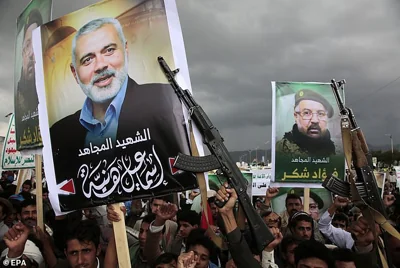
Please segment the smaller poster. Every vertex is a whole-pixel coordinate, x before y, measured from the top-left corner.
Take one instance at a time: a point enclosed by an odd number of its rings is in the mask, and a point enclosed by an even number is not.
[[[270,185],[271,177],[272,173],[271,169],[265,169],[261,170],[252,170],[252,195],[255,196],[265,196],[267,190]]]
[[[272,136],[272,179],[274,186],[290,187],[307,187],[311,188],[320,187],[325,178],[331,174],[340,178],[344,178],[344,158],[340,124],[340,114],[330,84],[326,83],[280,82],[272,82],[273,101]]]
[[[332,197],[331,193],[327,190],[323,188],[311,188],[310,191],[310,199],[309,210],[314,219],[318,219],[329,207],[332,203]],[[286,210],[286,206],[285,201],[288,194],[296,194],[301,197],[304,203],[304,188],[280,188],[279,193],[276,197],[272,199],[272,205],[273,211],[279,214],[284,212]]]
[[[12,114],[10,120],[7,135],[4,141],[2,155],[2,170],[11,170],[26,169],[35,168],[35,159],[34,155],[22,155],[17,149],[16,137],[15,126],[15,119],[14,114]]]

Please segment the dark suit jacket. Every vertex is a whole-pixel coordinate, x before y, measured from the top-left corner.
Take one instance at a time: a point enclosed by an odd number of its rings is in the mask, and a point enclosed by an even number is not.
[[[146,141],[128,145],[124,148],[114,145],[112,149],[79,157],[79,153],[83,151],[87,130],[79,123],[80,111],[64,118],[53,125],[50,130],[53,156],[57,184],[73,178],[76,195],[59,195],[61,210],[69,210],[136,198],[167,194],[173,191],[180,191],[196,187],[197,183],[193,174],[187,173],[172,174],[169,162],[169,157],[174,157],[180,152],[189,154],[189,150],[181,104],[170,85],[158,84],[151,84],[139,85],[129,77],[127,89],[118,122],[117,140],[123,142],[129,137],[135,140],[136,132],[143,133],[143,130],[149,128],[151,138]]]

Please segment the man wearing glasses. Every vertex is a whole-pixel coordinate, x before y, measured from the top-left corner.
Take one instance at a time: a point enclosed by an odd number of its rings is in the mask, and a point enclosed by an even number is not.
[[[291,131],[285,133],[283,138],[276,143],[276,150],[279,152],[295,155],[320,156],[327,156],[335,154],[335,147],[334,143],[331,139],[330,133],[327,128],[329,119],[333,116],[334,112],[333,108],[329,102],[321,95],[312,90],[302,89],[295,94],[294,117],[295,123]]]

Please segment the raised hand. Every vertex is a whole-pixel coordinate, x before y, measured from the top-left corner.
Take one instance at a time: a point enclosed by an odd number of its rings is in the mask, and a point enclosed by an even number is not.
[[[107,219],[112,222],[117,222],[121,220],[118,213],[114,210],[114,208],[111,204],[107,206]],[[126,213],[126,208],[123,206],[120,207],[120,208],[124,216]]]
[[[201,193],[199,192],[191,191],[189,195],[189,199],[191,200],[195,200],[193,199]]]
[[[195,255],[193,251],[192,251],[185,253],[181,253],[178,258],[178,263],[177,267],[180,268],[193,268],[195,267],[197,263],[198,257],[199,256]]]
[[[236,264],[235,264],[233,259],[231,259],[226,263],[225,268],[237,268]]]
[[[217,193],[216,198],[220,201],[222,202],[227,201],[227,203],[222,208],[218,208],[219,212],[223,214],[225,214],[232,211],[233,208],[237,199],[237,195],[234,189],[230,188],[227,188],[227,183],[226,183],[222,186],[221,186]]]
[[[39,226],[37,226],[33,228],[34,233],[37,239],[38,239],[43,243],[48,242],[49,240],[49,235],[42,230]]]
[[[334,199],[334,204],[336,208],[341,208],[347,206],[350,201],[348,198],[339,196],[336,196]]]
[[[9,248],[8,257],[13,258],[15,258],[23,254],[23,253],[28,236],[30,231],[28,227],[23,224],[23,223],[20,222],[16,224],[11,228],[10,228],[4,236],[3,240],[4,240],[8,248]]]
[[[391,194],[387,194],[389,195],[384,195],[383,198],[383,202],[386,207],[388,207],[392,205],[393,205],[396,200],[395,196]]]
[[[266,192],[266,199],[272,200],[270,199],[272,199],[276,196],[277,196],[279,192],[279,188],[273,187],[269,188],[268,188]]]
[[[374,235],[369,225],[367,220],[363,217],[359,217],[351,226],[350,231],[356,238],[355,241],[355,245],[361,247],[365,247],[370,245],[375,239]],[[375,233],[379,232],[379,228],[377,228],[377,232]]]
[[[159,226],[164,225],[167,220],[170,220],[175,217],[178,211],[177,205],[168,203],[160,206],[156,213],[156,217],[154,225],[157,226]]]
[[[270,252],[272,251],[282,242],[283,236],[279,229],[280,228],[273,227],[271,227],[269,228],[272,234],[275,238],[275,239],[266,246],[264,250]]]
[[[138,200],[132,200],[131,207],[131,213],[134,215],[139,215],[143,213],[144,209],[142,205],[142,203],[141,199],[136,199]]]

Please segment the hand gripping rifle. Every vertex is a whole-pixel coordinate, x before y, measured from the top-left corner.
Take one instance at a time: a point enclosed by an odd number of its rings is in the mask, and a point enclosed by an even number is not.
[[[252,205],[249,197],[246,192],[247,188],[247,181],[235,163],[231,158],[229,153],[223,142],[224,141],[219,132],[213,125],[203,109],[197,104],[189,91],[181,88],[175,79],[175,75],[179,72],[179,69],[172,71],[162,57],[158,57],[158,61],[169,82],[180,100],[187,108],[190,114],[191,119],[196,125],[202,135],[204,144],[206,145],[211,153],[211,155],[202,157],[190,156],[179,153],[174,163],[174,167],[188,172],[201,173],[217,169],[221,171],[227,179],[229,184],[236,192],[240,203],[246,216],[252,234],[257,246],[257,249],[261,252],[274,238],[269,229],[260,216],[255,210]],[[217,202],[216,205],[221,208],[226,204],[223,202]]]
[[[352,110],[345,106],[338,89],[344,86],[345,80],[338,82],[331,80],[331,86],[340,110],[341,118],[341,127],[344,152],[348,169],[351,170],[353,166],[356,172],[356,177],[353,178],[351,171],[346,181],[341,180],[331,175],[325,179],[323,186],[335,194],[345,197],[350,197],[353,203],[361,210],[363,215],[369,223],[371,229],[375,236],[375,223],[378,223],[383,231],[383,241],[385,245],[386,259],[379,247],[379,242],[378,237],[375,242],[381,259],[382,267],[392,267],[391,261],[386,242],[388,233],[395,237],[400,238],[400,234],[386,220],[387,217],[384,205],[380,196],[375,176],[372,169],[372,156],[370,152],[361,128],[357,124]]]

